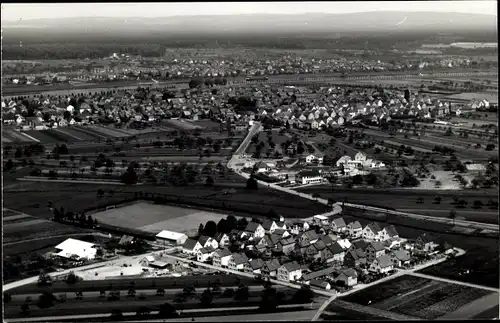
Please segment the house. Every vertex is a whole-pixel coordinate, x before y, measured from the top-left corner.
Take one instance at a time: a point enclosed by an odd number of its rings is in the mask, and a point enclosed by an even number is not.
[[[363,230],[362,226],[359,221],[353,221],[355,222],[350,222],[347,226],[347,231],[350,237],[354,239],[360,238],[362,236]]]
[[[382,231],[382,230],[378,224],[374,223],[369,223],[363,230],[362,235],[363,239],[370,240],[375,240],[375,241],[379,240],[379,232]]]
[[[233,253],[229,259],[228,268],[232,270],[235,270],[242,271],[244,268],[245,263],[248,263],[248,259],[246,255],[242,253]]]
[[[299,235],[302,232],[308,231],[310,227],[309,223],[306,221],[295,221],[290,227],[290,232],[295,235]]]
[[[281,265],[278,260],[275,258],[265,262],[263,266],[261,268],[261,273],[266,276],[271,277],[275,277],[277,276],[278,270],[281,266]]]
[[[362,153],[363,152],[358,152],[355,156],[355,161],[359,161],[363,162],[367,160],[367,158],[366,154]]]
[[[317,233],[313,230],[309,230],[305,232],[303,232],[301,233],[298,238],[301,244],[302,243],[303,245],[308,244],[312,244],[318,241],[318,237]]]
[[[82,259],[88,259],[90,260],[95,259],[97,250],[100,247],[96,244],[71,238],[68,238],[63,242],[57,245],[55,248],[58,251],[54,254],[57,256],[69,259],[71,258]]]
[[[287,230],[281,229],[276,229],[275,231],[274,229],[273,235],[278,236],[281,238],[286,238],[290,236],[290,234]]]
[[[218,247],[221,248],[223,248],[229,245],[230,241],[229,237],[227,234],[223,233],[219,233],[215,236],[214,240],[218,243]]]
[[[322,260],[328,262],[328,263],[333,262],[339,264],[344,263],[345,251],[342,247],[338,242],[334,242],[333,244],[324,249],[321,256],[322,256]]]
[[[118,243],[118,245],[123,246],[129,244],[134,244],[137,240],[137,238],[133,236],[125,235],[123,235],[120,239]]]
[[[338,159],[336,163],[336,167],[342,167],[346,165],[347,163],[347,162],[351,161],[351,157],[346,155],[347,156],[343,156]]]
[[[329,282],[322,280],[312,279],[309,283],[310,286],[315,288],[329,290],[331,289],[331,285]]]
[[[363,265],[367,263],[366,254],[362,249],[358,248],[359,249],[352,249],[348,250],[344,258],[344,265],[346,265],[350,267],[357,267],[361,265]]]
[[[375,259],[385,254],[385,248],[383,244],[381,242],[375,241],[376,242],[372,242],[366,247],[365,251],[367,258],[368,262],[372,262]]]
[[[216,240],[210,237],[202,235],[198,239],[198,241],[203,248],[212,247],[210,248],[216,249],[218,248],[218,244]]]
[[[305,159],[306,163],[311,164],[315,164],[319,165],[323,164],[323,159],[324,159],[323,155],[316,153],[315,154],[311,154],[305,157]]]
[[[197,253],[197,261],[200,262],[206,262],[213,258],[213,255],[215,251],[215,249],[210,246],[206,247],[204,247],[198,250]]]
[[[438,238],[427,233],[424,233],[418,237],[415,242],[415,247],[419,249],[427,252],[431,252],[435,250],[439,245],[436,241],[437,239]]]
[[[292,237],[286,237],[288,238],[281,239],[277,245],[277,250],[282,252],[283,254],[288,255],[294,250],[296,242]]]
[[[294,262],[290,262],[286,263],[279,267],[277,274],[277,279],[283,281],[296,281],[300,279],[302,275],[302,267],[297,262],[293,261]]]
[[[400,267],[398,268],[409,266],[411,258],[409,252],[404,250],[393,250],[389,255],[394,267]]]
[[[399,235],[394,226],[393,225],[389,225],[379,232],[379,238],[381,241],[385,241],[391,239],[399,239]]]
[[[161,243],[169,244],[180,245],[184,244],[188,238],[186,234],[166,230],[162,230],[161,232],[156,235],[156,240]]]
[[[321,215],[314,215],[313,217],[313,221],[318,225],[329,225],[329,218],[327,216]]]
[[[254,165],[254,169],[256,173],[260,173],[267,172],[271,171],[271,167],[266,163],[262,161],[260,161]]]
[[[266,234],[263,238],[262,237],[258,243],[257,242],[257,247],[261,247],[274,248],[279,242],[281,238],[280,236],[272,234]]]
[[[261,224],[260,224],[256,222],[249,222],[244,231],[247,234],[253,238],[256,239],[264,237],[265,233],[265,231]]]
[[[312,280],[324,277],[328,277],[332,275],[337,270],[335,267],[331,266],[321,270],[303,274],[300,280],[306,284],[307,284]]]
[[[188,254],[196,254],[199,249],[203,248],[203,246],[197,241],[193,239],[189,239],[189,237],[184,243],[182,246],[182,252]]]
[[[229,264],[229,260],[231,257],[231,252],[226,248],[222,249],[219,249],[215,251],[212,257],[212,263],[215,267],[216,266],[224,268],[227,268]]]
[[[245,264],[245,271],[249,273],[261,274],[261,270],[264,265],[264,261],[262,259],[256,258],[258,259],[253,259],[249,261],[249,262]]]
[[[352,245],[350,241],[347,239],[338,239],[336,242],[345,250],[346,250],[350,249]]]
[[[169,257],[164,257],[157,255],[150,255],[143,258],[143,259],[139,261],[139,264],[144,267],[150,267],[158,269],[165,269],[174,270],[179,268],[183,265],[178,261]]]
[[[371,262],[370,266],[368,270],[372,272],[379,273],[387,273],[394,269],[393,263],[388,255],[382,255]]]
[[[340,283],[344,286],[349,287],[355,286],[358,282],[357,281],[358,276],[357,271],[351,268],[346,268],[348,269],[341,270],[340,274],[333,280],[337,283],[341,282]]]
[[[335,232],[344,232],[347,230],[347,226],[343,218],[336,218],[338,219],[334,219],[331,224],[332,228]]]
[[[316,170],[307,170],[299,172],[295,175],[296,181],[297,182],[301,183],[302,185],[315,184],[320,183],[324,180],[323,179],[322,175]]]

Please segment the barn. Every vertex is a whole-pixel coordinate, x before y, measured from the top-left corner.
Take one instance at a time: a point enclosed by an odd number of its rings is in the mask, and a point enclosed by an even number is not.
[[[82,259],[86,258],[89,259],[95,259],[97,250],[99,246],[95,244],[75,239],[69,238],[55,247],[57,251],[54,255],[69,259],[71,258]]]
[[[161,242],[162,243],[167,243],[177,245],[182,245],[188,238],[186,234],[165,230],[164,230],[159,233],[156,236],[157,241]]]

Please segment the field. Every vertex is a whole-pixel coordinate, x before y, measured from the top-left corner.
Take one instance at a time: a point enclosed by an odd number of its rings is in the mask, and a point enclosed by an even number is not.
[[[407,275],[385,282],[348,296],[342,300],[389,311],[428,320],[437,319],[455,311],[468,304],[476,300],[494,293],[485,290],[416,277]],[[493,305],[488,304],[487,309]]]
[[[162,230],[168,230],[185,233],[190,235],[196,234],[199,224],[212,220],[218,223],[220,219],[225,218],[225,214],[220,214],[201,211],[193,209],[162,205],[156,205],[152,203],[142,202],[131,205],[95,213],[92,215],[100,222],[117,226],[133,228],[157,234]]]
[[[329,185],[301,187],[296,190],[303,193],[318,194],[323,198],[330,198],[341,202],[346,199],[348,203],[372,205],[382,207],[391,207],[398,210],[416,213],[426,215],[440,216],[447,217],[452,208],[457,212],[457,217],[472,221],[490,223],[498,223],[497,211],[484,207],[480,209],[471,209],[473,201],[480,200],[486,205],[489,199],[498,200],[498,196],[494,190],[490,191],[448,191],[430,190],[398,189],[391,190],[381,189],[353,189],[333,188]],[[465,208],[456,208],[452,203],[454,197],[467,200],[469,205]],[[439,195],[442,199],[440,204],[435,204],[434,197]],[[418,197],[424,198],[423,203],[419,204],[417,202]]]
[[[498,94],[496,94],[485,92],[482,92],[478,93],[462,93],[449,96],[447,98],[453,99],[468,100],[466,101],[477,100],[483,100],[485,99],[491,103],[496,104],[498,104]]]
[[[3,219],[3,235],[4,251],[8,254],[13,252],[10,247],[4,245],[7,244],[20,241],[34,239],[41,240],[45,237],[49,237],[54,236],[85,232],[84,230],[58,223],[53,222],[49,220],[37,218],[23,213],[4,209]],[[35,241],[32,246],[37,244]]]

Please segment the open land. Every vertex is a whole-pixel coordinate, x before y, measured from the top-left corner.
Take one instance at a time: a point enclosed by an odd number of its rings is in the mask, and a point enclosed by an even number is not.
[[[482,310],[487,310],[492,307],[498,306],[498,293],[475,288],[412,276],[402,276],[390,281],[379,284],[359,292],[350,295],[342,299],[342,300],[383,310],[390,311],[415,317],[428,320],[433,319],[443,318],[477,300],[488,301],[482,303]],[[458,312],[464,315],[462,318],[470,318],[474,315],[474,311],[468,309]],[[493,299],[496,295],[496,305]]]

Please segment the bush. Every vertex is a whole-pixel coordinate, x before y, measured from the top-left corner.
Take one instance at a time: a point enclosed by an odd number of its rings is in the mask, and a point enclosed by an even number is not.
[[[69,285],[73,285],[82,280],[82,278],[78,276],[72,271],[73,272],[70,272],[66,278],[65,282]]]

